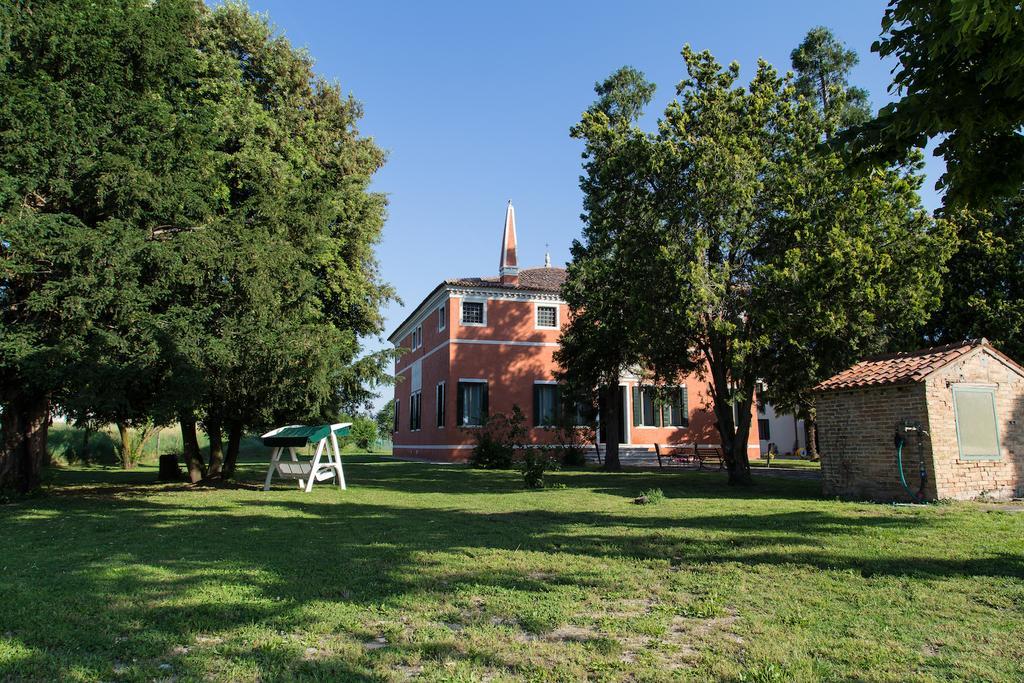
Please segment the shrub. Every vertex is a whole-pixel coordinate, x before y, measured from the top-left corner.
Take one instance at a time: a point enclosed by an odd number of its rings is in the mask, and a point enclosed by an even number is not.
[[[646,490],[641,492],[640,496],[633,500],[634,503],[644,505],[656,505],[664,501],[665,497],[663,491],[659,488]]]
[[[532,448],[525,450],[521,464],[521,468],[527,488],[539,489],[544,487],[544,475],[546,471],[558,470],[558,462],[546,448]]]
[[[497,413],[486,418],[483,425],[473,431],[476,442],[469,463],[475,467],[489,469],[508,469],[512,467],[516,450],[521,449],[526,435],[525,417],[519,407],[514,405],[511,415]]]
[[[569,423],[562,423],[557,430],[558,452],[560,464],[569,467],[577,467],[586,465],[586,448],[595,440],[595,429],[591,426],[580,426]]]
[[[354,417],[352,421],[349,438],[350,442],[360,449],[366,451],[370,450],[378,439],[378,426],[375,420],[365,417]]]
[[[582,446],[574,445],[561,448],[561,462],[563,466],[570,467],[580,467],[586,465],[585,448]]]

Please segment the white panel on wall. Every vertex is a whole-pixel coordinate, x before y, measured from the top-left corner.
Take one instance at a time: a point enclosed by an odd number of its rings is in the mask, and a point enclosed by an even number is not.
[[[420,391],[422,386],[422,375],[421,360],[417,359],[411,366],[411,392]]]

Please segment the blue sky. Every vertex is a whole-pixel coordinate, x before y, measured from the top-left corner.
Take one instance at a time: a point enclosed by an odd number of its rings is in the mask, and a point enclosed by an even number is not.
[[[516,208],[521,265],[541,265],[548,243],[554,265],[568,260],[570,242],[580,234],[580,143],[569,138],[568,130],[594,98],[593,84],[626,63],[638,68],[659,86],[647,122],[652,125],[685,74],[680,51],[684,43],[712,51],[722,63],[738,60],[747,79],[761,56],[783,71],[789,68],[789,54],[810,27],[824,24],[862,57],[852,82],[868,89],[875,109],[889,101],[890,63],[884,63],[869,50],[880,29],[885,0],[828,1],[526,2],[335,2],[324,0],[249,0],[253,9],[268,13],[275,26],[296,45],[309,49],[319,73],[338,81],[364,103],[366,113],[360,128],[390,153],[388,163],[375,179],[374,188],[389,195],[389,217],[378,253],[384,278],[395,285],[405,304],[387,308],[388,334],[442,278],[496,274],[505,203],[511,198]],[[929,156],[923,199],[929,209],[940,202],[932,188],[943,166]]]

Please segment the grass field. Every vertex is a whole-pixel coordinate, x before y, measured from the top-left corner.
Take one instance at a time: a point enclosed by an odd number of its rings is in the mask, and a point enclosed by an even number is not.
[[[307,495],[282,483],[270,492],[259,491],[260,463],[245,464],[242,485],[229,491],[153,484],[154,471],[83,467],[59,470],[45,496],[0,507],[0,679],[81,680],[474,680],[684,679],[749,681],[836,680],[874,681],[1021,680],[1024,676],[1024,513],[972,504],[909,508],[819,500],[817,482],[758,477],[753,490],[730,490],[720,473],[633,473],[561,472],[549,478],[558,488],[525,492],[518,474],[350,457],[347,492],[323,484]],[[628,499],[657,486],[667,498],[656,506],[632,506]]]

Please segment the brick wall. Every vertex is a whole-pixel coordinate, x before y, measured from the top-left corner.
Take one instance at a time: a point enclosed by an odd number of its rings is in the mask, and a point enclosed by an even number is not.
[[[816,400],[824,495],[844,498],[889,501],[905,501],[910,499],[900,484],[896,463],[894,439],[897,424],[906,419],[921,423],[929,433],[922,443],[928,481],[924,493],[927,499],[971,499],[979,497],[1006,498],[1024,493],[1024,378],[1018,370],[987,349],[982,347],[934,373],[923,382],[910,385],[835,391],[818,394]],[[1002,454],[999,461],[960,460],[951,386],[957,383],[990,385],[995,387]],[[916,491],[920,483],[918,437],[911,433],[904,448],[904,474],[911,489]]]
[[[1024,493],[1024,379],[1017,370],[986,349],[982,348],[932,374],[925,382],[937,481],[937,494],[940,499],[971,499],[979,497],[1006,498]],[[995,390],[1001,457],[999,461],[973,461],[960,459],[951,387],[958,383],[992,386]]]
[[[897,424],[906,419],[927,424],[928,415],[923,384],[896,387],[876,387],[857,390],[835,391],[818,395],[816,401],[819,445],[822,461],[823,492],[827,496],[866,500],[909,500],[909,496],[900,484],[894,439]],[[915,492],[919,485],[917,441],[911,435],[904,449],[904,473],[908,484]],[[934,497],[934,478],[930,462],[930,443],[925,440],[924,453],[930,482],[925,491],[925,496]]]

